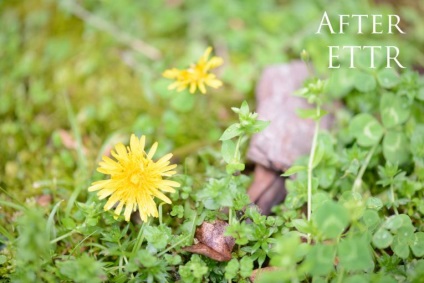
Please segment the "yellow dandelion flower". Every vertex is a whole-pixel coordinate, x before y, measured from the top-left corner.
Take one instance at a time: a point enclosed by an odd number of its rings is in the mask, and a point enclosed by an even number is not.
[[[123,208],[125,206],[124,216],[126,221],[129,221],[131,213],[138,208],[141,219],[146,222],[149,216],[158,217],[158,211],[153,197],[157,197],[167,203],[171,203],[171,200],[161,192],[175,192],[174,186],[179,188],[180,184],[174,181],[164,179],[163,177],[170,177],[176,173],[176,164],[171,165],[169,161],[173,155],[170,153],[164,156],[155,162],[152,158],[156,151],[158,143],[154,143],[149,152],[145,153],[145,135],[139,139],[133,134],[130,139],[130,146],[126,147],[120,143],[115,146],[115,151],[110,152],[115,159],[104,156],[99,164],[98,171],[104,174],[110,175],[110,179],[94,182],[88,191],[99,191],[97,194],[100,200],[110,196],[104,207],[105,210],[109,210],[117,204],[115,211],[115,215],[120,215]]]
[[[218,88],[222,86],[222,82],[216,78],[215,74],[210,73],[210,69],[211,70],[218,67],[223,64],[223,59],[219,57],[213,56],[210,60],[209,58],[212,48],[208,47],[201,58],[200,58],[196,64],[193,64],[187,69],[182,70],[174,68],[165,71],[162,75],[166,78],[176,80],[176,81],[167,88],[171,90],[175,89],[179,92],[187,88],[189,88],[190,93],[194,93],[197,88],[204,94],[206,93],[206,86],[214,88]]]

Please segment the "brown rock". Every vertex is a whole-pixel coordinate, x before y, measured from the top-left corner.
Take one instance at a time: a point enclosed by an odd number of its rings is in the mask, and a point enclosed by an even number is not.
[[[251,200],[257,204],[264,214],[268,214],[273,206],[284,199],[286,192],[284,185],[284,179],[278,176],[290,167],[296,159],[309,153],[314,133],[314,121],[298,117],[296,110],[313,107],[303,98],[294,96],[294,92],[302,87],[304,81],[308,76],[307,66],[302,61],[296,61],[289,64],[271,66],[264,70],[260,79],[256,91],[258,119],[270,121],[270,125],[263,131],[253,136],[248,151],[248,158],[259,165],[255,172],[255,179],[248,192]],[[326,115],[322,120],[322,128],[329,128],[331,119]]]

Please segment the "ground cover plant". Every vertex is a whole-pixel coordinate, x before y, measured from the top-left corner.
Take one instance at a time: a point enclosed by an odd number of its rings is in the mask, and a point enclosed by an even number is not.
[[[328,1],[207,1],[63,1],[37,0],[0,2],[0,71],[0,212],[0,281],[8,282],[421,282],[424,277],[424,91],[424,78],[419,72],[424,64],[422,4],[403,0],[392,5],[362,1],[335,3]],[[300,158],[282,174],[286,178],[287,198],[273,208],[271,216],[263,215],[245,193],[252,180],[252,166],[245,157],[249,139],[269,125],[255,114],[254,87],[262,69],[268,65],[301,58],[309,66],[310,77],[295,94],[306,99],[313,110],[298,110],[301,118],[315,121],[315,129],[310,154]],[[329,13],[401,14],[406,35],[359,36],[355,34],[313,36],[324,9]],[[397,45],[402,52],[400,60],[408,69],[385,69],[384,55],[373,58],[377,68],[370,69],[370,56],[362,55],[355,57],[357,69],[328,70],[327,46],[340,43]],[[320,127],[320,120],[327,115],[333,117],[333,127],[328,132]]]

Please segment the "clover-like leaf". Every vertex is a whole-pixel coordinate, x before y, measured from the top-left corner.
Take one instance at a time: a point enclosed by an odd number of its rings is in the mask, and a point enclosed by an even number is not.
[[[410,246],[413,253],[416,257],[423,257],[424,255],[424,232],[418,232],[414,234],[414,240],[412,244]]]
[[[391,233],[385,229],[383,228],[381,228],[373,235],[372,242],[375,247],[382,249],[384,249],[388,247],[392,244],[393,240],[393,237]]]
[[[379,84],[383,87],[389,89],[394,87],[399,84],[400,80],[399,76],[395,70],[393,69],[384,68],[378,72],[377,77]]]
[[[349,271],[372,270],[374,266],[374,264],[371,253],[371,249],[369,243],[365,237],[360,237],[356,237],[348,238],[342,240],[339,245],[338,250],[339,262],[341,268],[342,266],[345,270]]]
[[[376,144],[380,141],[381,137],[383,134],[383,129],[379,122],[375,118],[369,114],[365,113],[362,113],[355,116],[352,120],[350,124],[349,129],[350,133],[356,138],[359,145],[366,147],[372,146]]]
[[[318,229],[322,234],[326,238],[338,238],[345,229],[349,223],[349,218],[348,211],[341,205],[334,202],[329,201],[324,203],[315,211],[314,216],[315,223]]]
[[[377,85],[376,79],[375,79],[373,75],[367,73],[361,72],[359,72],[355,74],[354,79],[354,84],[355,88],[361,92],[369,92],[375,89]]]
[[[334,246],[318,244],[313,246],[306,257],[305,262],[305,266],[310,266],[311,270],[310,271],[313,276],[327,275],[334,270],[334,266],[335,248]]]
[[[383,153],[386,160],[393,164],[402,164],[408,161],[410,156],[409,148],[408,144],[408,140],[405,134],[401,132],[393,131],[388,131],[384,137],[383,142]]]
[[[380,106],[381,116],[382,122],[385,127],[390,128],[403,123],[408,119],[410,112],[410,105],[406,97],[401,97],[396,95],[392,93],[386,93],[382,95],[380,102]]]

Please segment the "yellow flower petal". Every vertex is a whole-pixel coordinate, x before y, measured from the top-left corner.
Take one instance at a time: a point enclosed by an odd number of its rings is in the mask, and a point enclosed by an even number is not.
[[[206,85],[216,88],[220,87],[223,83],[221,81],[217,80],[213,74],[209,73],[210,70],[218,67],[223,64],[223,59],[219,57],[215,56],[210,59],[209,58],[212,51],[212,47],[208,47],[200,58],[197,63],[191,64],[188,68],[184,70],[180,70],[175,68],[167,70],[162,74],[165,78],[177,80],[169,86],[168,89],[171,90],[175,89],[179,92],[189,87],[189,93],[195,93],[198,88],[201,93],[207,93]]]
[[[116,205],[114,211],[116,215],[120,215],[124,209],[124,220],[129,221],[132,212],[138,209],[141,219],[146,222],[149,217],[158,217],[158,212],[154,198],[158,198],[168,203],[172,202],[163,192],[175,192],[174,188],[179,186],[178,182],[162,179],[165,177],[170,177],[177,173],[171,170],[175,169],[176,164],[169,164],[173,154],[167,154],[161,158],[156,162],[151,160],[156,152],[158,144],[155,142],[147,154],[144,149],[145,145],[145,135],[138,139],[135,135],[131,135],[128,148],[121,144],[117,144],[111,154],[115,159],[104,156],[99,164],[98,171],[111,176],[110,179],[93,182],[88,191],[97,191],[99,199],[110,197],[104,206],[104,210],[110,210]]]

